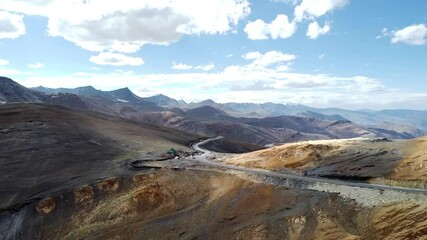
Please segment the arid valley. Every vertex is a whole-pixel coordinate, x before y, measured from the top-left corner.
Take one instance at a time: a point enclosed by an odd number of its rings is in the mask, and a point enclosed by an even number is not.
[[[335,239],[424,239],[427,235],[427,170],[426,137],[413,136],[399,140],[395,136],[423,135],[421,130],[401,132],[364,127],[345,120],[320,120],[308,117],[284,116],[273,118],[235,118],[217,108],[203,106],[182,110],[175,107],[169,110],[163,105],[130,95],[120,96],[128,102],[117,101],[110,105],[107,97],[67,93],[44,93],[22,87],[9,79],[2,78],[2,99],[7,103],[0,106],[1,145],[0,160],[1,203],[0,226],[0,239]],[[286,144],[275,142],[281,136],[281,141],[296,140]],[[184,131],[189,125],[196,126],[193,131]],[[268,124],[281,125],[281,128],[270,128]],[[305,124],[304,129],[312,132],[302,132],[300,124]],[[308,136],[315,136],[315,140],[307,140]],[[232,133],[237,127],[241,133]]]

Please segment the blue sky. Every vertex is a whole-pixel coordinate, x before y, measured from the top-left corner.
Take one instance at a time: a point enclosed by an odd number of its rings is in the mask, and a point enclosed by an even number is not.
[[[21,0],[1,0],[0,5],[0,75],[9,77],[28,87],[42,86],[51,87],[74,87],[90,85],[105,91],[126,86],[142,97],[162,93],[175,98],[190,101],[197,101],[209,98],[219,102],[265,102],[298,103],[316,107],[369,108],[373,109],[396,108],[426,109],[427,95],[427,2],[422,0],[403,1],[393,0],[282,0],[271,1],[221,0],[131,1],[80,0],[76,1],[54,0],[25,1]]]

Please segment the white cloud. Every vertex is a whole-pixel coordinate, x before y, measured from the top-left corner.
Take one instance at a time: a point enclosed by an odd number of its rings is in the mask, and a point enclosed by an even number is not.
[[[294,22],[290,22],[287,15],[279,14],[281,15],[277,15],[275,19],[273,20],[269,26],[269,32],[272,38],[272,39],[276,39],[281,38],[283,39],[291,37],[296,31],[296,23]]]
[[[92,51],[111,51],[127,53],[136,52],[145,44],[161,44],[166,45],[178,41],[184,34],[223,34],[235,31],[237,23],[250,13],[249,2],[245,0],[209,0],[205,1],[193,0],[172,1],[166,0],[151,1],[147,0],[136,1],[132,0],[110,1],[102,0],[80,1],[46,0],[33,1],[13,0],[2,0],[2,5],[8,10],[33,15],[40,15],[48,18],[48,35],[54,37],[61,37],[85,49]]]
[[[398,43],[400,42],[405,43],[411,45],[422,45],[426,44],[427,38],[427,26],[424,24],[416,24],[412,25],[411,25],[399,30],[391,32],[391,42],[394,43]]]
[[[249,52],[242,56],[245,60],[252,60],[252,62],[244,67],[253,70],[260,70],[272,67],[276,67],[277,71],[288,71],[291,62],[296,59],[296,55],[283,53],[278,51],[270,51],[263,54],[259,52]]]
[[[25,26],[23,20],[23,16],[21,15],[8,12],[4,11],[0,11],[0,39],[6,38],[13,39],[17,38],[22,35],[26,32]]]
[[[345,77],[320,74],[281,72],[271,68],[257,69],[246,68],[242,66],[230,66],[223,71],[212,73],[201,72],[197,73],[159,74],[140,75],[130,72],[92,73],[82,73],[70,76],[19,76],[19,82],[27,87],[43,85],[49,87],[75,87],[89,85],[105,90],[110,90],[127,86],[140,95],[144,96],[162,93],[178,99],[183,99],[187,101],[196,101],[210,98],[219,102],[266,102],[271,101],[284,103],[289,102],[304,104],[316,107],[339,107],[359,109],[368,107],[373,108],[395,108],[399,107],[412,108],[425,108],[423,104],[427,99],[427,93],[417,92],[408,92],[387,88],[379,80],[364,76],[355,76]],[[137,91],[141,89],[153,89],[158,92],[151,92]],[[170,82],[177,83],[171,87]],[[121,81],[125,77],[127,81]]]
[[[387,35],[388,33],[388,29],[387,28],[383,28],[381,31],[381,32],[383,35]]]
[[[326,53],[321,53],[323,54],[318,55],[318,59],[321,60],[323,60],[326,55]]]
[[[327,22],[323,27],[320,27],[316,20],[315,22],[310,23],[306,34],[310,39],[316,39],[321,35],[323,35],[329,32],[330,30],[330,26]]]
[[[27,66],[30,68],[37,69],[46,67],[45,66],[45,65],[39,62],[35,63],[29,64]]]
[[[172,63],[172,69],[179,70],[190,70],[192,69],[205,71],[209,71],[215,68],[215,66],[213,63],[205,64],[207,65],[202,65],[194,66],[182,63],[174,63],[176,62]]]
[[[292,4],[293,5],[297,5],[300,0],[271,0],[269,1],[275,2],[279,2]]]
[[[301,4],[295,7],[294,12],[296,22],[297,21],[301,21],[304,19],[314,19],[324,15],[329,12],[331,12],[336,9],[339,8],[343,7],[349,2],[346,0],[302,0]]]
[[[250,52],[243,55],[242,57],[247,60],[251,60],[256,59],[261,57],[263,55],[259,52],[258,51],[254,52]]]
[[[31,72],[23,72],[15,69],[7,68],[6,68],[4,64],[3,67],[0,63],[0,76],[5,76],[10,77],[19,76],[21,78],[23,76],[33,76],[37,75],[37,73]]]
[[[383,38],[381,37],[385,37],[390,36],[390,34],[387,28],[383,28],[381,31],[381,34],[376,36],[375,39],[378,39],[376,40]]]
[[[100,16],[100,19],[89,19],[83,22],[77,24],[67,19],[50,19],[48,25],[48,32],[51,37],[62,37],[67,40],[74,43],[80,47],[92,51],[114,51],[126,53],[136,52],[145,44],[149,43],[166,45],[177,41],[182,37],[182,33],[177,31],[178,27],[189,22],[189,19],[184,16],[174,13],[169,9],[144,9],[140,10],[133,10],[126,12],[115,12]]]
[[[128,65],[135,66],[139,66],[143,64],[144,64],[144,62],[142,58],[134,57],[130,57],[123,54],[107,52],[102,52],[98,54],[98,55],[90,57],[89,61],[96,64],[101,65],[123,66]]]
[[[258,19],[253,22],[249,22],[246,26],[244,30],[247,34],[249,39],[256,40],[264,40],[269,38],[276,39],[280,38],[285,39],[291,37],[296,31],[297,27],[295,22],[289,20],[288,16],[283,14],[279,14],[270,24],[266,23],[262,20]]]
[[[173,63],[172,65],[172,69],[179,70],[188,70],[193,69],[193,66],[181,63]]]
[[[248,38],[254,40],[279,39],[279,38],[284,39],[291,37],[296,32],[298,23],[299,23],[305,20],[311,20],[306,34],[309,38],[314,39],[329,32],[331,28],[330,23],[325,23],[324,27],[320,27],[316,20],[316,18],[320,17],[339,8],[344,7],[348,2],[348,0],[302,0],[294,9],[295,18],[291,21],[287,15],[281,14],[277,15],[275,19],[271,23],[267,23],[261,19],[250,22],[245,26],[244,30],[247,34]],[[295,6],[300,1],[282,0],[275,0],[273,1],[291,3]]]
[[[196,71],[197,70],[209,71],[215,68],[215,65],[212,63],[205,65],[200,65],[195,67]]]
[[[113,71],[109,73],[91,71],[86,73],[80,72],[73,75],[55,76],[23,75],[24,73],[0,70],[0,75],[20,74],[18,79],[21,84],[29,87],[43,85],[49,87],[75,87],[89,85],[105,90],[110,90],[123,87],[128,87],[142,96],[162,93],[178,99],[183,99],[187,101],[196,101],[210,98],[216,101],[223,102],[233,101],[238,102],[266,102],[271,101],[284,103],[289,102],[304,104],[316,107],[329,107],[360,108],[395,108],[399,107],[412,108],[424,108],[424,103],[427,99],[427,93],[417,92],[409,92],[388,88],[379,80],[366,76],[336,76],[324,74],[314,74],[283,71],[283,67],[287,69],[297,56],[276,51],[271,51],[266,53],[254,52],[248,53],[242,56],[249,64],[229,66],[222,71],[210,72],[197,71],[168,74],[146,74],[142,75],[129,71]],[[149,93],[137,90],[141,89],[152,89]],[[127,81],[122,81],[124,77]]]
[[[268,29],[268,24],[266,24],[263,20],[259,19],[256,20],[252,22],[250,22],[245,26],[244,31],[245,32],[247,33],[249,39],[254,40],[264,40],[268,39],[268,33],[269,35]]]
[[[4,59],[0,59],[0,66],[4,66],[9,64],[9,61]]]

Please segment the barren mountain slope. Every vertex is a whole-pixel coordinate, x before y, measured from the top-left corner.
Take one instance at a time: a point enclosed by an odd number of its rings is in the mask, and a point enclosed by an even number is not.
[[[8,78],[0,76],[0,103],[7,102],[42,102],[36,94],[35,95],[33,90],[28,89]]]
[[[116,165],[124,164],[122,160],[140,156],[148,156],[166,152],[171,147],[185,151],[192,151],[185,146],[200,137],[174,130],[131,121],[91,112],[79,111],[47,105],[29,104],[7,104],[0,106],[0,205],[0,209],[24,202],[47,194],[91,180],[117,174],[121,169]]]
[[[92,185],[88,188],[97,194],[74,205],[71,200],[68,204],[61,204],[62,199],[54,198],[58,206],[49,213],[41,213],[40,223],[42,227],[38,237],[42,239],[293,239],[400,239],[421,237],[426,235],[426,203],[411,201],[403,203],[398,201],[368,207],[342,197],[337,194],[311,190],[297,189],[286,185],[266,184],[250,178],[214,172],[185,170],[181,171],[160,170],[150,174],[137,173],[130,179],[118,178],[117,182],[118,188],[110,190],[103,188],[102,182]],[[74,210],[71,214],[67,213],[66,208],[71,206]],[[74,197],[78,193],[82,190],[75,190]]]
[[[125,117],[139,121],[145,122],[156,125],[174,128],[183,131],[208,136],[222,136],[227,140],[261,146],[274,143],[292,142],[301,140],[314,139],[323,139],[327,137],[323,135],[300,133],[291,129],[271,129],[230,121],[221,121],[193,119],[179,116],[171,112],[147,113],[142,113],[128,112]]]
[[[427,155],[425,151],[427,148],[427,138],[423,137],[411,140],[401,140],[397,141],[360,139],[312,141],[288,144],[242,155],[226,160],[227,163],[258,168],[280,171],[295,171],[302,174],[319,176],[362,179],[381,178],[374,181],[378,181],[382,178],[398,181],[393,183],[389,181],[390,184],[407,185],[408,183],[403,182],[399,184],[399,181],[406,180],[414,181],[414,186],[427,186]]]
[[[388,175],[390,179],[399,180],[418,180],[422,182],[426,185],[427,181],[427,137],[423,137],[415,139],[411,140],[408,140],[402,149],[404,153],[403,158],[399,163],[392,174]]]

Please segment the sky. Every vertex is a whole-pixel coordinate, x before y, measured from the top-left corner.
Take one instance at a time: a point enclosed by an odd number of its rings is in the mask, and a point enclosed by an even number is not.
[[[316,107],[336,107],[350,109],[427,109],[427,1],[423,0],[171,0],[145,0],[0,0],[0,76],[6,76],[27,87],[43,86],[52,88],[65,87],[71,88],[90,85],[101,90],[111,90],[128,86],[135,94],[143,97],[162,94],[189,102],[211,99],[217,102],[267,102],[301,104]]]

